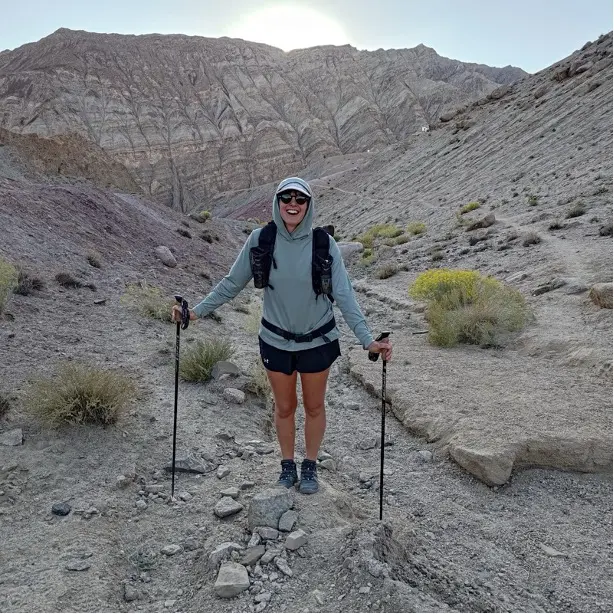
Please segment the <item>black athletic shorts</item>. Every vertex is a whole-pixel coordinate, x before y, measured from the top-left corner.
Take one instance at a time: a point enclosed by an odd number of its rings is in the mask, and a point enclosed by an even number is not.
[[[310,349],[294,351],[287,351],[278,349],[266,343],[259,337],[260,354],[264,366],[267,370],[281,372],[287,375],[292,375],[296,370],[300,373],[316,373],[328,369],[341,354],[338,340]]]

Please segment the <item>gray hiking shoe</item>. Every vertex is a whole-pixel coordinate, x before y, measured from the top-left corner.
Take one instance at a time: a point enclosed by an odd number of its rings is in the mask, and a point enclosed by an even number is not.
[[[301,476],[299,484],[299,492],[306,494],[313,494],[317,492],[319,487],[318,483],[316,465],[315,461],[304,459],[301,465]]]
[[[290,488],[295,485],[298,480],[297,468],[294,460],[282,460],[281,462],[282,470],[279,477],[277,484],[286,488]]]

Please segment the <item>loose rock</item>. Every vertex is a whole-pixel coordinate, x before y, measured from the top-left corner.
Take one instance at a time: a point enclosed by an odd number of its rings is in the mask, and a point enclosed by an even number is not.
[[[161,553],[167,556],[174,556],[174,555],[179,553],[183,550],[182,546],[174,544],[164,546],[161,550]]]
[[[208,560],[209,566],[213,569],[217,568],[218,566],[224,559],[229,557],[233,551],[239,551],[243,549],[238,543],[232,542],[224,542],[216,547],[215,550],[210,553]]]
[[[304,531],[300,529],[289,534],[286,538],[285,543],[285,547],[290,550],[296,550],[307,543],[307,536]]]
[[[239,594],[250,586],[247,569],[242,565],[232,562],[223,564],[220,568],[214,587],[215,593],[222,598],[230,598]]]
[[[223,395],[226,400],[232,403],[243,404],[245,401],[245,393],[235,388],[225,388]]]
[[[294,528],[294,526],[298,520],[298,513],[292,510],[289,510],[283,514],[280,518],[278,527],[280,531],[289,532]]]
[[[65,516],[69,514],[72,508],[69,504],[65,502],[59,503],[54,503],[51,510],[54,515]]]
[[[274,488],[272,489],[266,489],[256,494],[250,502],[248,514],[248,524],[250,529],[261,526],[267,526],[277,529],[281,515],[292,507],[293,503],[292,495],[284,488]]]
[[[244,509],[244,506],[230,497],[224,497],[214,506],[214,514],[220,518],[223,518],[237,513]]]

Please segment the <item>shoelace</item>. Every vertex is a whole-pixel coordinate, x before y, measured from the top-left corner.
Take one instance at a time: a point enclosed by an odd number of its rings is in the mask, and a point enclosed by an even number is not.
[[[315,463],[308,465],[302,465],[301,470],[301,479],[312,480],[316,478],[316,468]]]

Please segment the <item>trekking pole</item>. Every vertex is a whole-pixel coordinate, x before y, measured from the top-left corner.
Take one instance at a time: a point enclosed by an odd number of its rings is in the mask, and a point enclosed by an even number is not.
[[[181,306],[181,321],[176,321],[176,341],[175,364],[175,384],[174,407],[173,437],[172,460],[172,474],[171,497],[172,499],[174,496],[175,470],[176,450],[177,415],[178,413],[178,389],[179,367],[180,341],[180,329],[185,329],[188,327],[190,318],[189,319],[188,303],[179,295],[175,295],[175,299]]]
[[[385,436],[386,395],[386,360],[382,358],[383,363],[382,376],[382,387],[381,398],[382,402],[381,415],[381,431],[380,454],[380,486],[379,509],[379,520],[382,520],[383,510],[383,497],[384,475],[384,458]],[[376,362],[380,354],[378,353],[369,352],[368,356],[371,361]],[[376,341],[380,341],[388,337],[392,333],[388,332],[383,332],[377,337]]]

